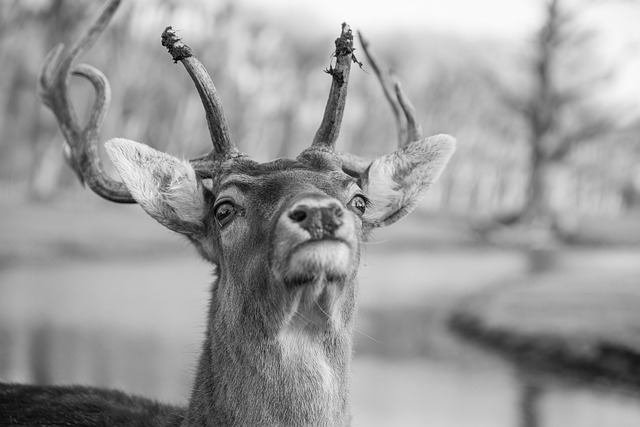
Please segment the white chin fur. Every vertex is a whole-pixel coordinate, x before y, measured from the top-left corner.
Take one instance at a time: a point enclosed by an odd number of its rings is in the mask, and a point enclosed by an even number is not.
[[[303,277],[311,275],[318,277],[323,276],[328,278],[335,277],[343,277],[349,274],[351,261],[351,250],[345,242],[324,240],[320,241],[307,242],[300,247],[294,250],[289,259],[287,276],[291,277]]]

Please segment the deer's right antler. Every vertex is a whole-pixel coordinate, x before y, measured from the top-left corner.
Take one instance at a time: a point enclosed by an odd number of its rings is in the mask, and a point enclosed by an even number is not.
[[[392,109],[395,119],[397,132],[398,148],[402,148],[413,142],[421,140],[423,136],[422,132],[422,128],[416,117],[415,109],[410,101],[403,91],[399,80],[397,76],[393,71],[382,66],[382,63],[371,49],[368,40],[363,36],[361,32],[358,32],[358,36],[363,49],[368,60],[382,87],[385,96]],[[358,175],[370,164],[370,160],[348,153],[340,153],[343,169],[353,174]]]
[[[399,80],[397,76],[392,70],[388,70],[381,67],[381,63],[373,51],[370,49],[368,40],[365,39],[361,32],[357,32],[364,51],[375,73],[379,80],[385,95],[394,113],[398,135],[398,144],[399,148],[407,145],[412,142],[422,139],[422,129],[420,124],[416,119],[416,114],[415,109],[410,101],[403,91]]]
[[[73,65],[74,60],[92,46],[106,27],[119,5],[120,0],[111,0],[102,9],[93,25],[70,47],[59,45],[48,54],[41,69],[38,81],[38,94],[43,103],[50,108],[56,117],[65,140],[64,149],[65,158],[84,186],[85,182],[95,193],[108,200],[121,203],[136,203],[123,183],[114,180],[104,173],[97,146],[101,125],[110,101],[110,87],[107,78],[98,69],[86,64]],[[96,97],[89,120],[85,127],[81,127],[69,98],[68,81],[70,73],[86,78],[93,86],[96,92]]]

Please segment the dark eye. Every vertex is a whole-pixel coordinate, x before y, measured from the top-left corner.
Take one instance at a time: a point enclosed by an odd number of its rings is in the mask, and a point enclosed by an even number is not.
[[[365,213],[368,203],[364,196],[360,195],[355,195],[349,203],[349,207],[353,210],[359,215],[361,215]]]
[[[221,228],[225,227],[225,226],[231,222],[236,215],[237,211],[234,205],[230,202],[221,202],[215,209],[215,217]]]

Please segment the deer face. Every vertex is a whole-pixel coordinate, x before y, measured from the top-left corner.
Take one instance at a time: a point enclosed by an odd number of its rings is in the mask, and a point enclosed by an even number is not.
[[[336,156],[320,152],[294,160],[279,160],[264,164],[243,160],[234,162],[227,173],[223,174],[211,184],[207,222],[208,233],[204,236],[205,244],[211,247],[210,261],[222,266],[232,263],[234,259],[259,259],[269,271],[273,279],[293,287],[321,280],[342,280],[347,276],[351,276],[355,268],[362,224],[361,218],[366,208],[366,197],[354,178],[349,176],[336,166]]]
[[[254,313],[263,313],[271,325],[291,324],[301,317],[312,327],[326,327],[337,312],[338,304],[344,294],[353,295],[354,280],[358,266],[362,231],[362,216],[366,209],[367,199],[356,180],[342,171],[337,155],[319,150],[310,150],[296,160],[282,159],[260,165],[247,159],[238,159],[221,166],[219,171],[204,190],[207,207],[203,227],[204,233],[194,239],[206,258],[219,266],[220,280],[216,290],[221,295],[233,295],[233,300],[239,300]],[[270,310],[260,309],[260,304]]]
[[[437,136],[410,144],[370,163],[362,170],[345,172],[342,158],[331,150],[311,147],[295,159],[279,159],[262,165],[242,155],[214,163],[206,170],[129,140],[118,139],[107,142],[107,150],[131,194],[147,213],[167,227],[188,237],[206,259],[218,266],[219,281],[215,289],[218,298],[236,306],[230,313],[239,313],[238,307],[252,306],[252,313],[271,313],[285,322],[297,311],[303,310],[305,319],[318,323],[336,320],[343,296],[348,295],[347,301],[356,297],[353,285],[359,262],[361,242],[372,228],[391,223],[408,213],[418,202],[422,193],[439,175],[453,151],[454,140],[446,136]]]

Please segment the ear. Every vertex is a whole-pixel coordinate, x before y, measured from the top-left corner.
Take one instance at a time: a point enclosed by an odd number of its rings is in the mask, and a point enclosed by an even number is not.
[[[373,161],[361,176],[360,181],[361,186],[370,199],[371,204],[362,218],[369,226],[376,227],[389,225],[411,212],[422,198],[425,191],[438,179],[455,150],[456,142],[454,138],[448,135],[438,135],[419,141],[413,142],[398,150]]]
[[[106,142],[105,146],[109,157],[116,167],[124,183],[134,199],[149,215],[168,228],[179,233],[189,236],[199,235],[204,230],[203,220],[205,212],[205,202],[202,186],[198,181],[194,170],[188,161],[182,160],[153,149],[143,144],[126,139],[116,138]]]

